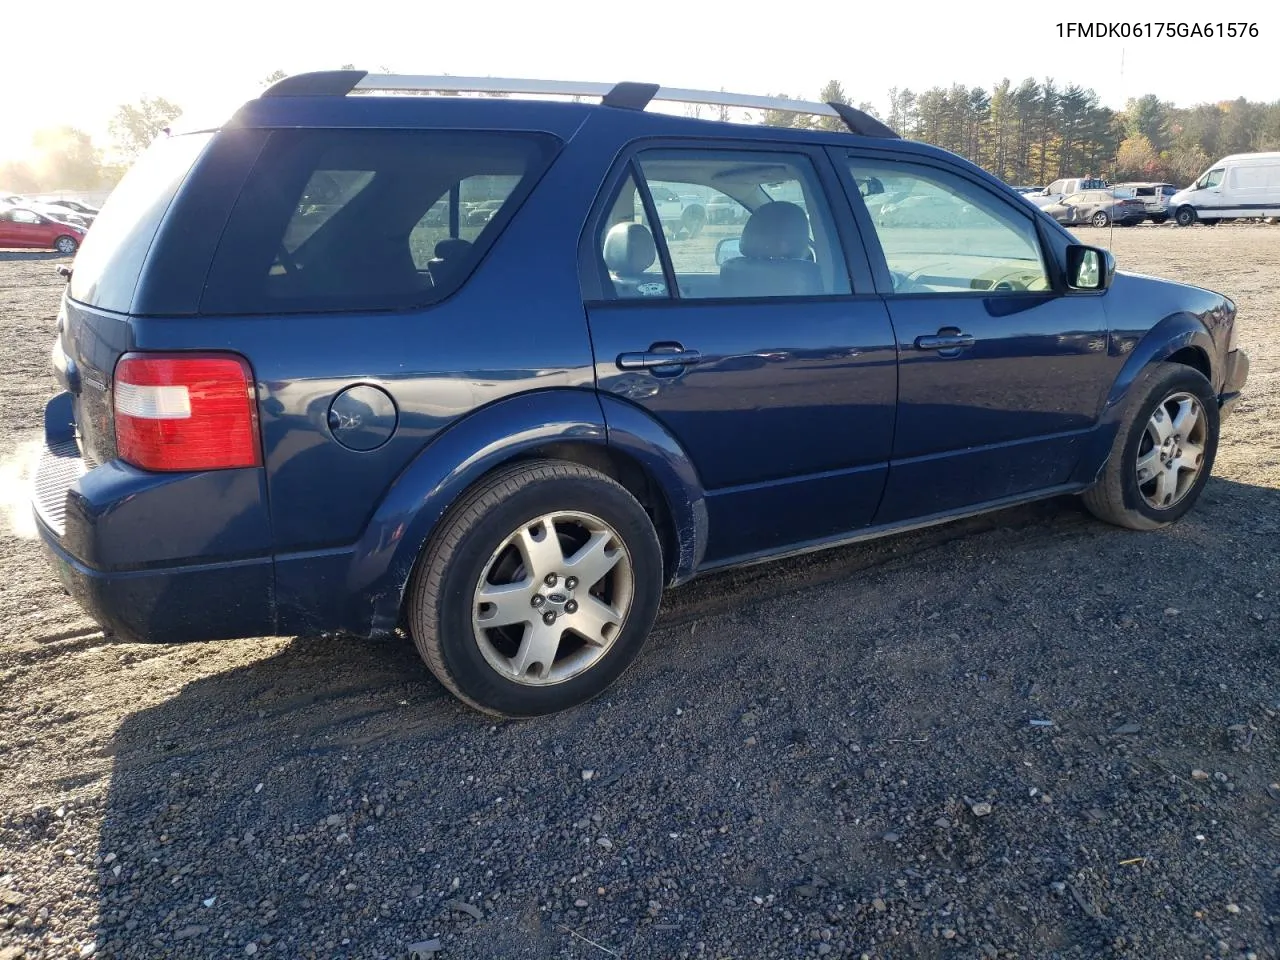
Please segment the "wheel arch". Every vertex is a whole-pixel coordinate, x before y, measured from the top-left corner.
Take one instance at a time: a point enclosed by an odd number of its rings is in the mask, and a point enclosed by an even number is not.
[[[1080,459],[1074,480],[1083,483],[1092,483],[1105,467],[1106,459],[1134,387],[1146,370],[1161,362],[1178,363],[1192,368],[1203,374],[1216,392],[1220,387],[1221,372],[1215,369],[1213,360],[1216,350],[1211,334],[1202,321],[1190,313],[1178,312],[1168,316],[1154,325],[1136,342],[1127,341],[1128,356],[1110,386],[1102,404],[1094,436]]]
[[[349,619],[370,636],[386,635],[400,625],[404,598],[417,563],[442,520],[466,492],[495,471],[522,460],[563,459],[598,469],[628,489],[651,515],[663,547],[665,583],[672,586],[691,577],[707,543],[704,496],[689,459],[674,438],[648,417],[639,430],[624,410],[617,413],[618,427],[607,421],[605,401],[590,390],[554,389],[511,397],[478,410],[443,431],[403,470],[381,501],[354,548],[345,585],[357,606]]]

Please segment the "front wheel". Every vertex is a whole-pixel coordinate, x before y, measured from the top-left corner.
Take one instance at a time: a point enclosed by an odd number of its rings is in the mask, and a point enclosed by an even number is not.
[[[78,243],[76,239],[67,235],[57,237],[54,248],[60,254],[69,256],[75,254],[78,248]]]
[[[441,524],[416,571],[408,594],[406,615],[417,649],[433,674],[457,697],[483,712],[506,717],[530,717],[564,711],[593,698],[614,683],[637,656],[654,622],[662,590],[663,562],[657,534],[645,510],[627,490],[603,474],[575,463],[545,460],[515,465],[499,471],[468,494]]]
[[[1194,224],[1197,220],[1197,216],[1194,210],[1190,207],[1182,207],[1177,210],[1175,216],[1175,220],[1178,225],[1184,227],[1188,227]]]
[[[1220,419],[1219,409],[1210,382],[1198,371],[1182,364],[1160,363],[1131,387],[1133,399],[1121,422],[1107,463],[1097,483],[1082,496],[1086,506],[1099,519],[1134,530],[1153,530],[1176,521],[1193,507],[1210,475],[1218,446]]]

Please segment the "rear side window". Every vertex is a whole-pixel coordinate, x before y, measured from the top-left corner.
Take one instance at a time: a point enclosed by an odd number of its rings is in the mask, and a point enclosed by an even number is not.
[[[558,142],[547,136],[487,132],[305,129],[274,131],[242,190],[215,255],[200,310],[207,315],[401,309],[430,303],[449,295],[463,283],[551,160]]]
[[[73,300],[110,311],[125,312],[129,310],[143,265],[164,214],[199,155],[212,138],[212,132],[175,136],[157,141],[134,164],[111,193],[84,239],[75,259],[69,294]]]

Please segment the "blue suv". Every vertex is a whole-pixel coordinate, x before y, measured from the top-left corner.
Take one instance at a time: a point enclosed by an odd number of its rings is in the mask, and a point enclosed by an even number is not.
[[[570,708],[609,687],[638,655],[664,590],[703,573],[941,522],[1038,498],[1077,492],[1099,518],[1136,530],[1162,527],[1191,509],[1211,472],[1221,424],[1248,375],[1229,298],[1191,286],[1117,272],[1110,253],[1084,244],[979,167],[940,149],[900,139],[876,120],[847,106],[621,85],[383,76],[341,70],[282,80],[219,128],[172,135],[153,146],[112,194],[68,273],[52,360],[63,390],[48,403],[33,505],[46,548],[66,588],[107,631],[136,640],[167,641],[340,632],[364,636],[410,635],[434,676],[470,706],[501,716],[527,717]],[[848,126],[849,132],[694,119],[644,109],[655,99],[812,113]],[[657,197],[719,213],[693,230],[658,209]]]

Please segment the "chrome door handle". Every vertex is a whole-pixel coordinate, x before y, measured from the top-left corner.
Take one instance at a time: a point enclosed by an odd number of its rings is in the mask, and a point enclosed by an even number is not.
[[[616,362],[618,367],[625,370],[648,369],[677,366],[690,366],[699,363],[702,358],[698,350],[663,351],[649,350],[650,351],[622,353],[618,356]]]
[[[972,346],[974,342],[973,335],[961,333],[941,334],[935,335],[918,337],[915,341],[915,348],[925,350],[952,350]]]

